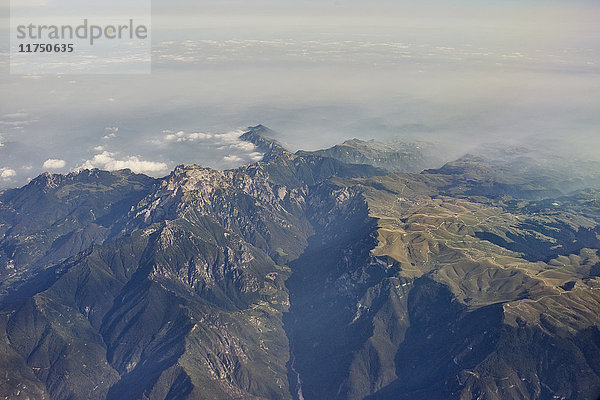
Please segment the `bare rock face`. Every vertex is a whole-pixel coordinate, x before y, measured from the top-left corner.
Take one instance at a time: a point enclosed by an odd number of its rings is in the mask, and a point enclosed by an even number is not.
[[[0,397],[42,399],[448,399],[590,399],[600,394],[600,273],[600,194],[594,189],[560,193],[537,166],[521,177],[511,166],[513,152],[465,157],[442,168],[419,174],[388,173],[378,167],[396,170],[427,167],[427,158],[412,145],[352,141],[324,152],[292,154],[267,135],[275,134],[259,124],[241,136],[266,154],[262,161],[233,170],[218,171],[196,165],[179,166],[166,178],[154,179],[128,172],[84,171],[67,175],[41,175],[25,187],[0,194],[0,385]]]

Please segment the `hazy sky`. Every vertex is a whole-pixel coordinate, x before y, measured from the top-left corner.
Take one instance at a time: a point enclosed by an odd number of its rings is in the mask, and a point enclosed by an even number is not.
[[[59,75],[21,76],[8,74],[8,9],[3,2],[0,65],[0,188],[20,185],[45,170],[63,173],[82,167],[127,168],[160,176],[179,163],[196,163],[219,168],[233,167],[260,157],[251,146],[236,139],[241,128],[261,123],[281,133],[279,139],[294,149],[313,149],[331,145],[353,137],[426,139],[452,145],[448,154],[460,154],[479,142],[510,138],[534,144],[550,139],[566,139],[570,146],[580,146],[596,159],[600,159],[600,37],[600,6],[599,2],[565,1],[427,1],[423,2],[343,1],[178,1],[155,0],[152,4],[153,66],[151,75]]]

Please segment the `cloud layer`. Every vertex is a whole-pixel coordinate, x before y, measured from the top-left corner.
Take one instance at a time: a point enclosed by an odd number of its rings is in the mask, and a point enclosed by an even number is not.
[[[262,153],[258,152],[256,146],[249,142],[241,140],[240,137],[245,131],[240,129],[224,133],[208,133],[167,130],[162,130],[162,136],[152,141],[157,146],[177,148],[183,144],[187,147],[191,146],[205,151],[209,149],[213,150],[213,155],[222,154],[220,160],[223,162],[222,167],[230,167],[245,163],[258,161],[263,157]]]
[[[179,163],[195,163],[214,168],[231,168],[262,158],[253,145],[239,140],[239,132],[231,129],[263,123],[281,133],[277,139],[293,150],[324,148],[349,138],[376,139],[406,138],[439,141],[448,147],[448,156],[456,156],[483,141],[514,139],[525,141],[557,139],[599,159],[600,91],[600,30],[597,19],[600,3],[591,1],[551,2],[540,7],[539,1],[503,2],[410,2],[406,1],[340,2],[216,2],[207,9],[197,2],[156,0],[153,4],[153,69],[151,75],[83,75],[77,76],[0,74],[0,92],[4,98],[0,111],[0,188],[24,184],[46,168],[70,170],[82,166],[117,169],[131,167],[137,171],[160,176]],[[1,48],[0,67],[8,70],[8,49]],[[47,160],[63,160],[65,164],[53,162],[43,167]]]
[[[0,168],[0,179],[6,180],[10,180],[12,178],[16,176],[16,171],[12,169],[8,168]]]
[[[65,167],[66,165],[66,161],[61,159],[48,159],[43,163],[42,168],[47,169],[60,169]]]
[[[168,168],[167,164],[161,162],[145,161],[136,156],[129,156],[123,159],[116,159],[116,154],[104,150],[102,153],[94,155],[92,159],[86,161],[77,169],[91,169],[96,168],[111,171],[125,169],[129,169],[136,173],[143,173],[153,175],[160,174],[168,172]]]

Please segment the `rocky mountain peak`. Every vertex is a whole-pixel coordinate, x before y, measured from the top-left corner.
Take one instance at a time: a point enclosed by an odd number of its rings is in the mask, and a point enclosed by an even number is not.
[[[279,156],[286,154],[291,154],[285,149],[283,145],[276,140],[272,138],[277,133],[262,125],[256,125],[258,126],[248,127],[247,131],[239,137],[240,139],[254,144],[261,153],[262,151],[265,155],[263,159],[264,161],[268,161]]]

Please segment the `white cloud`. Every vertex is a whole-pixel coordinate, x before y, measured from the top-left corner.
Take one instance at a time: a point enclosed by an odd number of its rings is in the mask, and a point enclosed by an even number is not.
[[[229,162],[238,162],[242,161],[242,158],[236,155],[231,155],[231,154],[224,157],[223,158],[224,161]]]
[[[23,125],[28,125],[35,121],[32,120],[30,121],[25,120],[21,120],[9,121],[0,120],[0,125],[16,129],[22,128]]]
[[[255,149],[255,146],[251,143],[239,139],[244,132],[243,130],[237,130],[225,133],[216,134],[196,132],[188,133],[183,131],[163,130],[162,133],[165,134],[163,138],[164,142],[189,142],[200,140],[209,141],[209,143],[216,145],[222,145],[240,150],[251,151]],[[154,141],[154,143],[162,143],[159,141]]]
[[[234,131],[221,134],[215,134],[214,137],[220,142],[226,144],[231,144],[236,143],[240,141],[239,137],[243,134],[243,131],[239,130]]]
[[[15,113],[5,114],[1,117],[3,118],[10,119],[20,119],[27,118],[28,116],[28,114],[23,112],[19,112]]]
[[[106,133],[104,137],[103,135],[103,139],[110,139],[116,137],[119,130],[119,128],[117,127],[106,127],[105,130]]]
[[[16,171],[12,169],[8,168],[0,168],[0,178],[4,180],[7,180],[15,176],[16,176]]]
[[[171,131],[163,131],[163,133],[167,133],[164,139],[169,142],[183,142],[188,141],[205,140],[210,139],[214,136],[212,134],[202,133],[186,133],[182,131],[179,131],[175,133]]]
[[[44,162],[42,167],[45,169],[60,169],[65,167],[66,163],[64,160],[60,159],[49,159]]]
[[[22,111],[19,111],[14,113],[4,114],[0,117],[0,124],[4,129],[17,130],[23,130],[25,126],[31,125],[33,123],[39,120],[35,118],[30,118],[29,114]]]
[[[228,164],[245,163],[258,161],[263,158],[263,154],[257,151],[257,147],[252,143],[240,139],[240,137],[245,131],[240,129],[224,133],[208,133],[194,132],[190,133],[181,130],[170,129],[161,131],[162,135],[158,138],[149,142],[157,146],[172,146],[178,143],[186,143],[199,142],[203,147],[211,149],[215,153],[213,157],[218,158]]]
[[[213,136],[211,134],[201,133],[190,133],[188,136],[189,140],[200,140],[209,139]]]
[[[96,151],[102,151],[104,150],[104,146],[99,145],[93,148]]]
[[[244,141],[240,141],[228,146],[231,148],[237,149],[248,152],[252,152],[256,147],[253,143]]]
[[[157,174],[165,172],[168,170],[167,164],[160,162],[146,161],[142,160],[136,156],[130,156],[120,160],[115,158],[115,154],[104,150],[102,153],[96,155],[90,160],[85,161],[78,169],[90,169],[97,168],[112,171],[114,170],[129,169],[134,172],[138,173]]]

